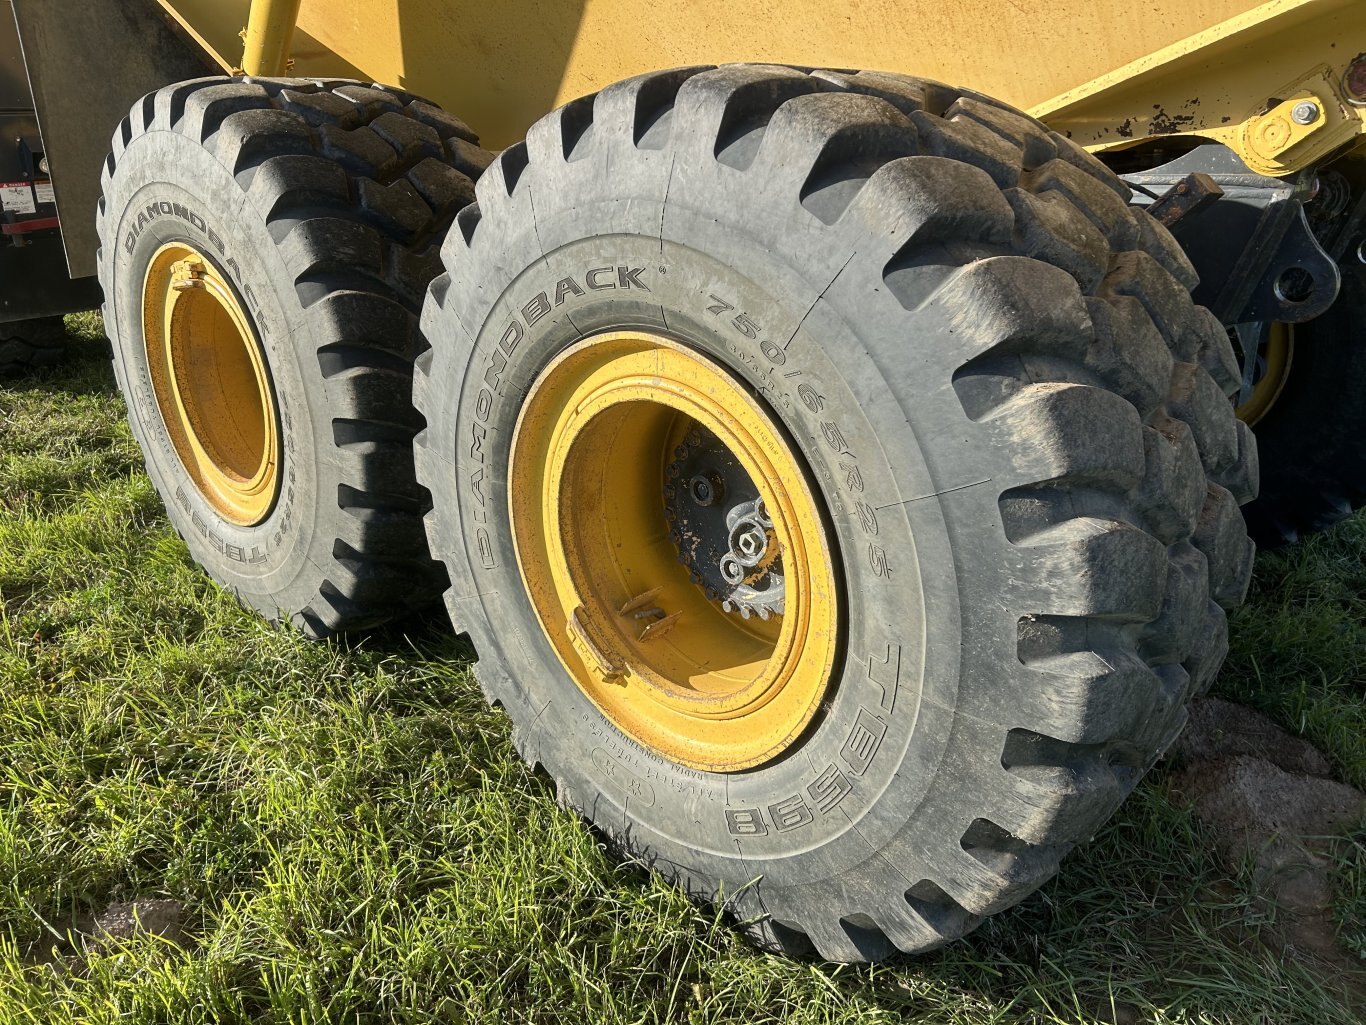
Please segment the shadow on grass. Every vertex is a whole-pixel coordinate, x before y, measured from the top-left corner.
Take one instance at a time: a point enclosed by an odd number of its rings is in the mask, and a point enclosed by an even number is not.
[[[112,367],[112,346],[103,332],[102,323],[97,313],[73,314],[66,318],[67,347],[62,359],[54,365],[37,369],[20,377],[10,378],[0,383],[9,390],[41,391],[53,396],[117,396],[119,392]]]

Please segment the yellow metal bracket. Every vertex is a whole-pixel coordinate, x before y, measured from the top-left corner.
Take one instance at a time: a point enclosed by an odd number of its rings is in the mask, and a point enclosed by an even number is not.
[[[1285,175],[1300,167],[1312,164],[1338,147],[1350,142],[1361,130],[1361,119],[1347,114],[1334,94],[1325,68],[1316,85],[1317,91],[1301,88],[1263,114],[1249,119],[1243,126],[1241,145],[1236,147],[1252,171],[1271,176]]]
[[[1029,112],[1093,151],[1115,150],[1166,138],[1199,137],[1228,145],[1255,173],[1282,177],[1313,165],[1366,134],[1365,109],[1350,88],[1359,69],[1360,41],[1366,41],[1366,4],[1359,0],[1266,0],[1233,17],[1034,106]]]

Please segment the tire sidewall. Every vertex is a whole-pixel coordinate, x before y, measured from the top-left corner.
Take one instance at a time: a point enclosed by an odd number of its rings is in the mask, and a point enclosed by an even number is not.
[[[236,596],[270,616],[305,605],[309,595],[295,593],[310,574],[310,547],[318,533],[314,520],[324,474],[319,443],[325,439],[308,398],[322,386],[315,368],[304,366],[297,343],[302,324],[292,274],[280,259],[276,245],[233,178],[206,150],[174,132],[153,131],[134,139],[120,159],[117,176],[107,185],[106,201],[112,233],[103,248],[103,281],[114,283],[109,305],[115,321],[110,331],[124,377],[129,416],[144,451],[147,472],[166,501],[167,515],[199,563]],[[279,492],[270,512],[261,523],[245,527],[224,519],[203,497],[186,472],[168,433],[153,390],[143,337],[142,290],[147,265],[159,247],[169,242],[187,242],[216,264],[251,319],[271,380],[280,440]],[[177,167],[180,185],[159,180],[157,168]]]
[[[439,507],[460,509],[461,534],[440,555],[469,565],[470,593],[452,601],[456,620],[473,632],[487,672],[497,672],[515,709],[524,754],[547,765],[571,802],[654,864],[717,880],[732,890],[763,874],[766,889],[841,875],[879,849],[915,814],[939,768],[951,733],[959,668],[958,597],[946,526],[935,503],[913,501],[936,490],[904,412],[888,392],[851,318],[815,306],[808,277],[731,224],[673,209],[668,243],[633,232],[594,236],[605,212],[586,205],[539,218],[541,238],[581,236],[544,254],[529,235],[508,237],[499,248],[506,273],[485,309],[441,318],[439,331],[455,332],[448,365],[454,378],[437,389],[459,399],[433,414],[429,441],[448,471],[431,485]],[[832,684],[815,723],[781,758],[752,771],[724,774],[695,771],[670,762],[622,733],[579,691],[546,640],[521,581],[508,528],[507,463],[520,404],[539,371],[559,352],[586,336],[633,326],[680,340],[726,369],[763,402],[793,443],[828,517],[828,533],[840,567],[846,629]],[[761,328],[754,339],[734,324],[741,312]],[[520,337],[510,354],[499,343],[520,329]]]

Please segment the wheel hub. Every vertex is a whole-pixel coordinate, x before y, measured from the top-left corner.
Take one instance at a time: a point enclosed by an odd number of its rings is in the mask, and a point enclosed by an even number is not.
[[[703,588],[708,600],[719,601],[723,609],[747,619],[756,614],[762,621],[783,613],[785,589],[780,542],[757,488],[717,436],[699,426],[689,431],[666,470],[664,491],[665,517],[670,525],[670,536],[693,582]]]

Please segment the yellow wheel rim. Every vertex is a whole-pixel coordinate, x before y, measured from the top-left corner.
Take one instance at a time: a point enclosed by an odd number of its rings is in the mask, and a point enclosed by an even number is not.
[[[1290,324],[1278,322],[1272,324],[1264,353],[1258,355],[1264,362],[1261,375],[1257,378],[1247,399],[1236,408],[1236,416],[1252,427],[1267,414],[1279,398],[1289,377],[1294,347],[1293,330]]]
[[[641,332],[616,332],[585,340],[560,355],[537,377],[526,399],[513,436],[509,476],[510,510],[519,570],[543,630],[574,682],[618,728],[673,762],[700,769],[731,772],[762,764],[783,752],[811,721],[827,689],[835,661],[841,613],[830,547],[815,498],[788,443],[759,404],[721,367],[673,341]],[[751,481],[767,509],[786,584],[783,612],[765,620],[728,611],[691,578],[666,518],[663,494],[679,441],[700,428],[718,440]]]
[[[239,525],[257,524],[269,514],[278,492],[279,432],[269,373],[250,320],[231,287],[213,263],[194,248],[184,243],[168,243],[156,251],[147,269],[143,290],[143,334],[148,366],[159,411],[179,459],[201,495],[224,519]]]

